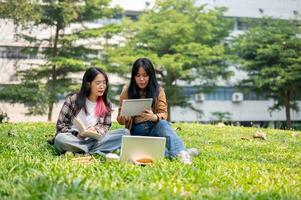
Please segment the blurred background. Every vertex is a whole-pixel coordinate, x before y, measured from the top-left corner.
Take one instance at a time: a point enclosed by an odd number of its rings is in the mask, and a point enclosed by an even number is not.
[[[240,126],[251,126],[301,130],[301,115],[299,111],[301,103],[301,39],[300,28],[301,0],[254,0],[250,1],[236,0],[162,0],[154,1],[134,0],[130,1],[120,0],[107,1],[101,0],[86,0],[72,1],[64,0],[52,1],[6,0],[0,2],[0,123],[9,122],[56,121],[61,107],[67,94],[78,91],[85,68],[93,66],[103,68],[109,73],[110,85],[110,98],[114,105],[113,121],[115,121],[119,95],[123,86],[128,82],[132,64],[138,57],[148,57],[153,61],[161,85],[165,88],[169,106],[169,120],[173,122],[223,123]]]

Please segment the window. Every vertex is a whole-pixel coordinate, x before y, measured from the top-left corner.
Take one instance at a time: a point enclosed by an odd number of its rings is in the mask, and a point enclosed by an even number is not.
[[[248,25],[247,22],[240,20],[242,19],[237,19],[235,24],[236,26],[236,28],[235,29],[240,31],[244,31],[248,29]]]
[[[237,91],[237,89],[233,87],[218,87],[211,92],[207,92],[206,94],[204,88],[192,87],[183,87],[183,95],[186,96],[189,101],[197,101],[197,99],[196,99],[198,95],[199,94],[203,95],[202,100],[203,101],[232,101],[233,99],[233,94],[239,92],[237,93],[242,93],[243,97],[243,100],[253,101],[256,100],[265,100],[269,99],[265,97],[264,94],[257,94],[253,92],[245,92]]]
[[[28,54],[22,53],[22,49],[25,47],[16,47],[8,46],[6,47],[1,47],[0,52],[0,58],[4,58],[17,59],[34,59],[38,58],[38,56],[33,54]]]
[[[234,92],[234,88],[230,87],[220,87],[214,90],[214,91],[210,93],[206,93],[205,95],[205,99],[208,100],[226,101],[231,101],[232,99],[232,95]]]

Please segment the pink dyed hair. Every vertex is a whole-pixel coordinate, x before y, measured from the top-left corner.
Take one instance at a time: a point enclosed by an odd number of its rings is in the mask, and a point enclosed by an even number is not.
[[[105,104],[103,100],[103,97],[101,96],[99,96],[97,100],[95,111],[95,115],[99,117],[104,116],[112,111],[105,105]]]

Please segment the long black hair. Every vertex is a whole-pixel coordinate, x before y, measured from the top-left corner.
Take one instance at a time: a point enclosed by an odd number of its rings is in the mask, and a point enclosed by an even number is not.
[[[159,84],[157,80],[155,70],[152,63],[149,59],[145,58],[138,58],[134,63],[132,67],[130,84],[129,86],[128,93],[129,99],[139,99],[140,97],[139,92],[138,94],[139,87],[136,82],[135,80],[135,76],[136,76],[138,72],[140,67],[142,67],[146,72],[149,77],[149,81],[147,87],[146,85],[145,92],[146,98],[153,98],[154,101],[157,97],[159,93]]]
[[[105,78],[106,84],[106,88],[101,98],[108,111],[112,111],[111,110],[107,95],[108,95],[109,86],[109,82],[108,77],[104,70],[94,67],[90,67],[92,68],[88,68],[84,74],[81,87],[76,99],[76,106],[78,109],[79,110],[83,108],[86,114],[87,114],[86,102],[86,98],[90,95],[91,91],[91,86],[90,88],[91,83],[95,78],[98,74],[102,74]]]

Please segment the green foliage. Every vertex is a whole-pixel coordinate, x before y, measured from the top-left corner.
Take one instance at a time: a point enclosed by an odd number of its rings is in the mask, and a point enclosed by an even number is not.
[[[229,112],[214,112],[210,113],[216,118],[212,120],[214,120],[220,122],[222,122],[227,121],[231,119],[231,113]]]
[[[22,80],[21,84],[17,85],[0,88],[0,99],[16,103],[22,103],[29,108],[28,114],[44,114],[48,111],[48,120],[51,120],[52,110],[53,104],[59,100],[59,95],[71,92],[77,86],[68,74],[85,71],[87,67],[94,66],[96,59],[100,59],[99,56],[101,50],[94,47],[95,42],[91,45],[91,39],[100,38],[110,39],[120,28],[116,25],[109,25],[96,28],[90,28],[84,23],[89,21],[112,17],[118,12],[122,11],[118,8],[113,8],[109,6],[110,0],[98,0],[72,1],[68,0],[56,1],[44,1],[41,3],[34,1],[28,0],[20,2],[13,0],[9,0],[0,3],[1,17],[12,19],[25,30],[39,30],[42,28],[49,31],[45,38],[38,38],[35,36],[20,33],[18,36],[29,43],[28,47],[24,48],[22,53],[43,59],[43,63],[30,63],[29,68],[21,70],[17,67],[19,76]],[[77,26],[77,28],[72,28],[72,26]]]
[[[44,86],[34,83],[29,83],[27,82],[23,84],[25,85],[10,85],[0,86],[0,99],[7,102],[12,103],[12,104],[20,102],[24,103],[25,106],[29,107],[27,114],[42,114],[47,111],[45,110],[48,108],[44,105],[47,100],[46,95],[47,89],[45,88],[41,88]]]
[[[279,109],[284,106],[286,108],[288,124],[288,128],[290,128],[290,117],[289,112],[290,108],[298,110],[296,102],[297,98],[297,94],[301,91],[301,39],[298,35],[300,32],[300,22],[298,21],[275,20],[269,19],[263,19],[262,22],[239,37],[234,43],[234,48],[238,56],[242,59],[241,68],[248,73],[248,78],[242,82],[242,85],[251,88],[256,91],[266,95],[268,97],[273,98],[276,102],[272,108],[272,110]]]
[[[39,19],[40,17],[39,6],[36,1],[30,1],[26,0],[22,1],[16,0],[6,0],[0,2],[0,17],[3,18],[9,19],[13,19],[15,24],[20,25],[26,25],[28,21],[34,21]]]
[[[196,6],[195,1],[191,0],[164,0],[156,1],[154,8],[145,10],[139,17],[137,21],[124,20],[122,24],[123,29],[121,36],[125,39],[120,44],[107,49],[108,57],[108,62],[112,67],[108,70],[119,73],[122,76],[127,76],[134,61],[140,57],[147,57],[151,59],[155,65],[167,94],[170,106],[178,105],[183,106],[190,106],[176,81],[183,80],[190,83],[196,79],[195,85],[215,85],[217,78],[227,78],[231,73],[227,70],[225,50],[222,41],[228,34],[231,23],[222,17],[223,9],[207,10],[202,6]]]
[[[268,129],[260,129],[267,133],[267,140],[252,139],[252,135],[259,129],[233,127],[229,126],[221,128],[209,125],[189,124],[174,124],[174,127],[180,127],[179,135],[183,138],[187,147],[195,147],[200,151],[200,155],[194,158],[194,165],[186,166],[177,161],[165,159],[151,166],[142,167],[129,164],[122,164],[115,162],[106,162],[102,157],[94,156],[94,163],[86,165],[74,163],[71,156],[57,156],[54,148],[46,143],[46,139],[54,134],[55,128],[53,123],[39,123],[11,124],[0,124],[0,199],[301,199],[301,172],[300,168],[301,162],[301,142],[300,131],[298,137],[291,137],[292,132]],[[242,137],[250,139],[242,141]],[[114,128],[120,127],[114,123]]]

